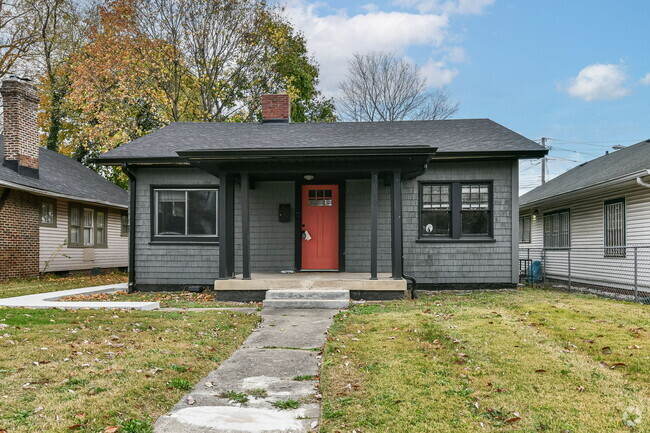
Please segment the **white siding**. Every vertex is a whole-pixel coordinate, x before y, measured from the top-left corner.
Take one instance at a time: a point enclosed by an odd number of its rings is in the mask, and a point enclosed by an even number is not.
[[[531,215],[535,209],[539,215],[533,217],[531,223],[531,243],[520,243],[520,259],[528,258],[526,249],[531,249],[530,256],[532,260],[540,259],[540,252],[544,245],[543,236],[543,215],[548,212],[561,209],[570,209],[571,267],[572,280],[578,282],[624,288],[628,288],[633,281],[634,260],[633,251],[629,249],[626,257],[605,257],[603,248],[604,242],[604,201],[625,197],[626,246],[650,245],[650,189],[641,187],[633,180],[618,185],[602,188],[595,192],[578,194],[553,201],[551,205],[547,204],[522,208],[519,215]],[[546,274],[548,278],[566,279],[568,272],[567,250],[546,251]],[[639,285],[650,286],[650,248],[640,248],[638,258],[639,277]]]
[[[96,267],[105,268],[128,267],[128,237],[121,236],[121,209],[108,208],[107,231],[107,248],[70,248],[64,245],[68,237],[68,200],[62,199],[57,199],[56,227],[40,227],[40,253],[39,268],[41,272],[47,272],[90,269]]]

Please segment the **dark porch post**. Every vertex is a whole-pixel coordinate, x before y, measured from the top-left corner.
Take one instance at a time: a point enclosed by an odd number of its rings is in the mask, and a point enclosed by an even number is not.
[[[243,280],[251,280],[250,261],[250,235],[249,212],[249,176],[247,172],[241,172],[241,207],[242,243],[242,264]]]
[[[234,174],[230,173],[228,177],[226,192],[227,192],[227,200],[226,217],[227,227],[226,232],[227,236],[228,260],[227,272],[228,278],[235,278],[235,236],[234,219],[235,221],[234,213],[235,189]]]
[[[370,266],[371,280],[377,280],[378,242],[378,213],[379,209],[378,198],[378,171],[371,171],[371,193],[370,198],[371,202],[370,243],[371,255]]]
[[[394,170],[391,185],[391,208],[392,214],[391,219],[392,227],[391,231],[392,235],[392,278],[398,280],[402,278],[403,270],[402,268],[403,264],[402,258],[403,252],[402,229],[402,195],[401,170]]]
[[[228,278],[228,240],[229,236],[227,234],[228,229],[227,220],[227,203],[228,205],[227,195],[229,175],[227,172],[220,172],[219,177],[218,206],[219,252],[219,279],[224,280]]]

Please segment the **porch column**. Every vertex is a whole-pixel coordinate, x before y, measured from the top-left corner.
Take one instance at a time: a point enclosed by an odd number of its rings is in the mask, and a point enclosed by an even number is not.
[[[247,172],[241,172],[241,215],[242,237],[242,260],[243,280],[251,280],[250,261],[250,235],[249,212],[249,176]]]
[[[228,240],[229,236],[227,234],[228,229],[227,218],[227,203],[228,205],[227,195],[229,176],[228,172],[220,172],[219,177],[218,206],[219,254],[219,279],[224,280],[228,278],[228,258],[229,254],[228,249]]]
[[[235,193],[234,194],[235,187],[234,176],[231,172],[228,176],[226,191],[227,195],[226,221],[227,225],[226,233],[227,237],[228,258],[227,273],[228,278],[235,278],[235,238],[234,213],[235,205],[234,207]]]
[[[378,171],[371,171],[371,192],[370,196],[371,204],[370,239],[371,258],[370,259],[370,280],[377,280],[378,244],[378,214],[379,210],[378,195]]]
[[[402,278],[403,270],[403,263],[402,259],[403,251],[402,228],[402,195],[401,170],[394,170],[392,174],[391,191],[391,225],[392,243],[391,247],[392,257],[392,278],[398,280]]]

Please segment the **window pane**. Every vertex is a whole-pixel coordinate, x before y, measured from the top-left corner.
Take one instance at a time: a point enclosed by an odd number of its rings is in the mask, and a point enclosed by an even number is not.
[[[623,201],[619,201],[617,202],[609,203],[604,206],[604,217],[605,222],[604,241],[605,247],[618,247],[626,245],[625,230],[625,210]],[[625,257],[625,248],[605,248],[605,257]]]
[[[79,227],[73,226],[70,229],[70,239],[69,243],[72,244],[78,244],[79,242]]]
[[[83,242],[85,246],[91,246],[94,244],[93,227],[94,227],[93,220],[94,211],[91,209],[83,209]]]
[[[53,203],[49,202],[44,202],[42,203],[41,204],[41,223],[46,224],[52,224],[54,221],[54,208]]]
[[[422,209],[425,210],[431,209],[432,210],[450,210],[450,190],[449,185],[423,185],[422,196]]]
[[[70,224],[76,226],[80,225],[79,224],[79,209],[75,208],[72,208],[70,214]]]
[[[423,211],[421,215],[421,222],[422,226],[421,231],[422,235],[441,236],[450,236],[450,212],[446,211]]]
[[[216,224],[217,224],[216,205],[216,191],[188,191],[188,235],[216,235],[217,231]]]
[[[157,234],[162,235],[185,235],[185,191],[157,191],[158,203],[158,219]]]
[[[490,211],[461,211],[461,233],[464,235],[489,235],[489,220]]]
[[[489,186],[486,184],[477,184],[475,185],[462,185],[461,191],[462,193],[462,210],[469,210],[473,209],[480,210],[489,210]]]
[[[105,244],[105,213],[99,210],[96,215],[96,222],[97,226],[96,231],[96,244],[103,245]]]

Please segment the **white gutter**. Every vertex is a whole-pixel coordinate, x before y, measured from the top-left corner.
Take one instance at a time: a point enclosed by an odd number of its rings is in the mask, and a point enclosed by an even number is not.
[[[632,173],[616,178],[589,185],[584,187],[575,189],[534,201],[523,204],[520,204],[520,208],[528,208],[534,205],[536,206],[547,201],[556,199],[556,198],[575,193],[612,185],[636,179],[639,184],[639,178],[647,175],[650,170],[643,170],[641,171]]]
[[[637,183],[641,186],[648,188],[650,188],[650,183],[644,182],[641,178],[645,175],[650,175],[650,169],[648,169],[647,171],[646,169],[646,174],[639,176],[636,179]]]
[[[40,189],[18,184],[11,182],[0,180],[0,185],[10,188],[24,191],[39,195],[62,198],[70,200],[79,201],[89,203],[96,203],[118,208],[124,209],[128,209],[128,205],[118,204],[101,200],[93,200],[86,198],[65,194],[42,190]]]

